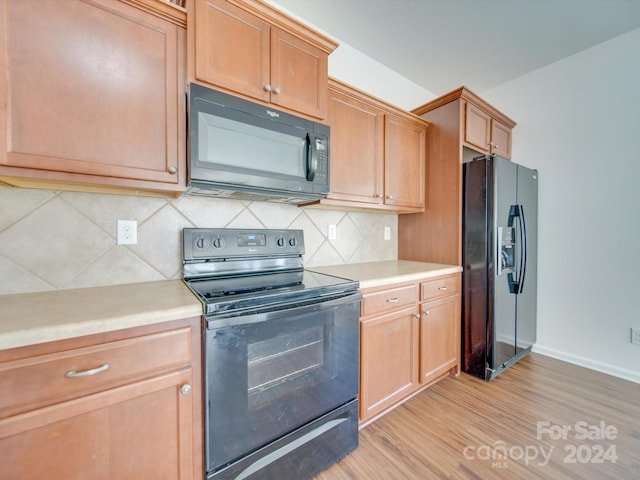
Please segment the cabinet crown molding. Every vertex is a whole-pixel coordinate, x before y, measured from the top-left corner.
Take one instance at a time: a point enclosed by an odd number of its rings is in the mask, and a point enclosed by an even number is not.
[[[431,126],[430,122],[419,116],[412,111],[408,111],[389,103],[362,90],[361,90],[333,77],[329,77],[328,83],[329,89],[352,97],[359,100],[366,99],[366,101],[387,113],[392,113],[405,118],[421,123],[426,127]]]
[[[283,11],[276,8],[259,0],[226,0],[231,4],[235,5],[253,14],[266,21],[272,25],[283,29],[305,41],[312,43],[322,50],[329,54],[336,49],[339,44],[335,41],[290,16]]]
[[[511,128],[515,127],[516,122],[494,107],[466,87],[462,86],[427,103],[415,108],[411,112],[416,115],[420,116],[443,105],[459,99],[463,99],[472,103],[483,110],[491,116],[502,123]]]
[[[120,0],[122,1],[147,11],[173,23],[183,28],[186,28],[187,22],[187,16],[186,9],[177,5],[164,0]]]

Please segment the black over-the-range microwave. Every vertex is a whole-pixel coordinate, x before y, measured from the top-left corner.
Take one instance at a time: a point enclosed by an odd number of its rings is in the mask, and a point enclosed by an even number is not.
[[[295,204],[306,203],[320,199],[329,192],[329,127],[325,125],[196,84],[191,82],[188,93],[188,194],[276,201]]]

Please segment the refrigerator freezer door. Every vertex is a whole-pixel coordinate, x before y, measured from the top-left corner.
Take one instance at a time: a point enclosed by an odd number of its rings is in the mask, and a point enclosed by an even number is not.
[[[536,339],[536,325],[537,309],[536,305],[537,293],[537,223],[538,171],[518,165],[518,177],[517,188],[518,202],[522,208],[522,220],[526,228],[526,264],[521,266],[523,273],[521,277],[520,293],[516,296],[516,354],[532,346]]]
[[[494,307],[493,330],[494,341],[489,343],[490,347],[490,355],[489,368],[494,370],[499,368],[512,359],[516,352],[516,295],[510,292],[509,275],[498,275],[498,268],[493,268],[491,273],[493,277],[493,301]],[[493,169],[493,213],[491,248],[497,262],[503,252],[499,252],[498,232],[509,227],[510,214],[512,210],[512,206],[517,204],[517,187],[518,165],[509,161],[496,157],[492,159]],[[515,254],[516,258],[520,255],[521,247],[517,232],[515,238]]]

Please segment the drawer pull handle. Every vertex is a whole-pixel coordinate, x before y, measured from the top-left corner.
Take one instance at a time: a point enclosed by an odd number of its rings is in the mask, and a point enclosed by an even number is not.
[[[438,288],[440,291],[446,291],[447,289],[447,287],[446,286],[442,286]]]
[[[110,365],[106,363],[102,365],[93,369],[81,371],[75,372],[77,371],[70,371],[65,374],[65,378],[80,378],[85,377],[92,376],[105,371],[109,369]]]
[[[393,297],[395,298],[390,298],[386,300],[387,302],[392,303],[396,303],[400,300],[399,299],[398,297]]]

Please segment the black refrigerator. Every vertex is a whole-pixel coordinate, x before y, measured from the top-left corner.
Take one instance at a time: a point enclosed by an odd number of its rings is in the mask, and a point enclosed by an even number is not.
[[[463,243],[462,354],[462,371],[490,381],[531,351],[536,339],[537,256],[537,222],[538,172],[493,155],[477,157],[463,165]]]

